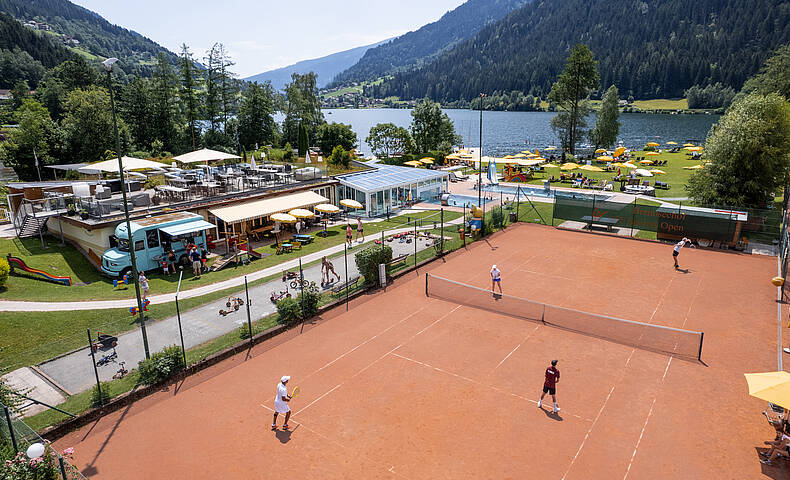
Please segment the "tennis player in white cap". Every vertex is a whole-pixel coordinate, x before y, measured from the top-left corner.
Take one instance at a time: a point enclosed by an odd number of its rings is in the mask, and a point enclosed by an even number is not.
[[[501,279],[501,273],[496,264],[492,265],[490,272],[492,281],[491,290],[493,295],[494,291],[494,287],[497,286],[500,294],[502,294]]]
[[[283,376],[278,384],[276,388],[275,405],[275,409],[272,426],[272,430],[276,430],[276,424],[278,413],[285,413],[285,418],[283,427],[284,431],[289,429],[288,422],[291,412],[288,402],[292,399],[288,394],[286,385],[290,379],[290,376]]]

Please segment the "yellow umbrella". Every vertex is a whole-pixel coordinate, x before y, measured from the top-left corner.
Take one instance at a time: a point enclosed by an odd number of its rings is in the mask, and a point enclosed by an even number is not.
[[[434,162],[434,160],[433,159],[425,158],[423,160],[422,158],[419,162],[423,164],[433,164]]]
[[[433,161],[436,159],[432,157],[425,157],[421,159],[420,160],[420,161],[427,160]]]
[[[569,163],[565,163],[560,167],[562,171],[566,171],[573,170],[579,168],[578,164],[571,162],[567,162]]]
[[[561,168],[560,166],[555,164],[550,163],[542,165],[545,168]]]
[[[654,174],[662,174],[660,175],[666,174],[666,172],[662,170],[658,169],[650,169],[649,171]]]
[[[414,167],[419,167],[423,165],[420,161],[408,161],[403,163],[405,164],[403,165],[408,165]]]
[[[750,395],[758,398],[786,408],[790,408],[790,373],[783,371],[773,372],[744,374],[747,382]]]
[[[699,164],[698,165],[682,167],[685,169],[692,170],[703,169],[704,167],[703,165]]]
[[[668,144],[666,145],[677,145],[677,142],[672,141],[670,141],[666,143]]]
[[[645,165],[651,165],[655,162],[651,160],[643,160],[638,163]]]
[[[583,170],[595,172],[601,172],[605,171],[601,168],[596,166],[590,165],[584,165],[578,168],[581,170]]]
[[[703,150],[703,147],[695,146],[693,147],[686,147],[685,149],[691,152],[698,152]]]
[[[513,158],[525,158],[526,156],[526,155],[522,153],[517,153],[519,154],[513,155]]]
[[[613,153],[613,156],[618,157],[625,153],[626,149],[627,148],[620,146],[622,147],[618,147]]]
[[[660,146],[660,144],[655,142],[648,142],[646,145],[649,147],[656,147]]]
[[[455,160],[456,159],[460,159],[460,156],[457,154],[451,154],[446,156],[445,155],[445,159],[451,159]]]
[[[627,168],[633,169],[638,168],[637,166],[629,162],[626,162],[621,165]]]
[[[686,143],[682,145],[685,147],[692,147],[696,146],[692,143]]]
[[[359,209],[363,208],[362,204],[361,203],[351,199],[345,199],[338,202],[342,205],[346,207],[355,209]]]
[[[550,151],[556,150],[558,148],[555,146],[551,146],[546,148],[545,149],[545,150]]]
[[[502,158],[507,159],[511,159],[515,158],[514,156],[510,155],[506,155]]]
[[[611,156],[605,155],[606,156],[601,156],[596,158],[596,160],[603,161],[612,161],[615,159]]]
[[[661,154],[657,152],[646,152],[645,155],[648,156],[658,156]]]
[[[312,212],[306,209],[301,208],[297,208],[290,211],[288,213],[293,216],[299,219],[304,218],[311,218],[315,216],[316,215]]]
[[[270,216],[270,219],[282,223],[295,223],[298,219],[292,215],[285,213],[277,213]]]
[[[536,157],[531,157],[530,160],[537,161],[543,161],[547,160],[543,157],[539,157],[540,156]]]
[[[334,205],[330,204],[320,204],[316,206],[315,205],[314,210],[324,213],[336,213],[342,210],[338,207]]]
[[[607,150],[603,148],[598,148],[600,149],[596,149],[594,153],[597,154],[603,153],[607,152]]]
[[[523,151],[520,153],[529,154],[527,155],[532,154],[532,152],[528,150],[524,150],[526,151]]]

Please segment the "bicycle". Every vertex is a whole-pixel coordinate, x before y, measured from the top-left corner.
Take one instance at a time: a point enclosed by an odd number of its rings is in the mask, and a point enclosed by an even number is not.
[[[301,281],[301,283],[298,279],[290,282],[290,288],[295,289],[302,287],[300,288],[305,288],[309,286],[310,282],[306,279]]]
[[[102,366],[115,361],[117,358],[117,353],[115,349],[114,347],[112,353],[107,355],[103,355],[96,363],[97,366]]]
[[[128,375],[128,370],[124,368],[125,362],[121,362],[119,364],[120,366],[119,370],[114,374],[112,378],[114,379],[118,379],[123,378],[127,373]]]

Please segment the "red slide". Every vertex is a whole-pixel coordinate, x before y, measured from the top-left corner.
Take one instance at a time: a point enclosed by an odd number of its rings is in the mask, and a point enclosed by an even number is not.
[[[7,259],[12,273],[15,266],[28,273],[42,277],[46,280],[62,284],[68,286],[72,285],[71,277],[65,276],[58,276],[27,266],[23,260],[8,254]]]

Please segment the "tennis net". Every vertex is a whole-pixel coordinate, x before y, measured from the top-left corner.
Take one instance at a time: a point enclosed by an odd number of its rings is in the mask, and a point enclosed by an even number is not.
[[[616,318],[542,303],[504,294],[494,295],[488,290],[426,273],[426,296],[444,300],[501,314],[525,319],[574,332],[650,351],[691,359],[701,360],[703,332],[694,331]]]

